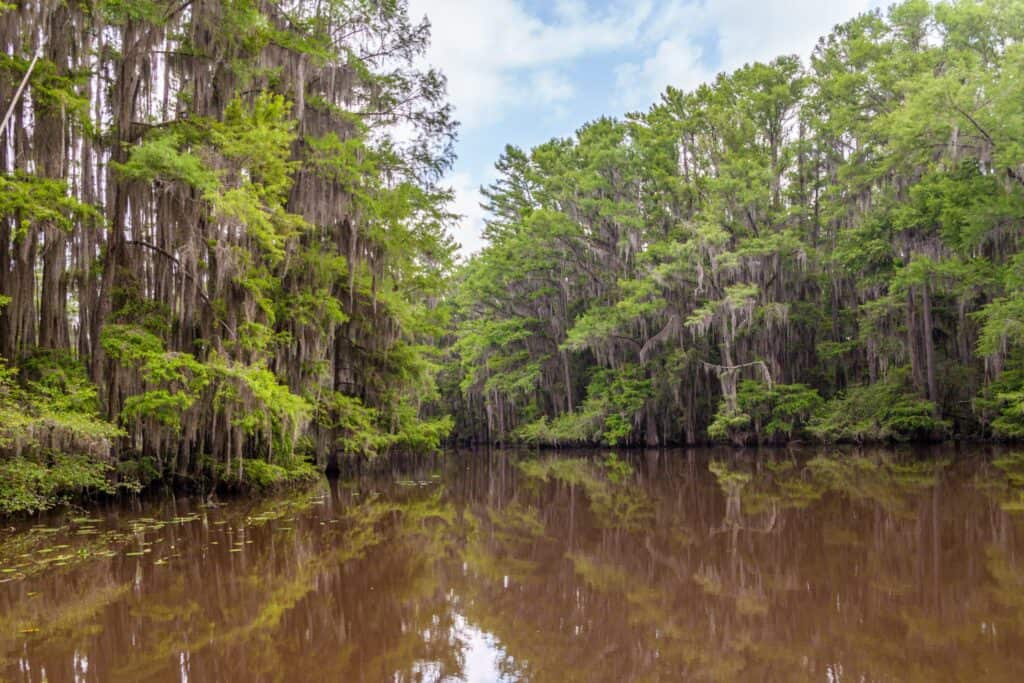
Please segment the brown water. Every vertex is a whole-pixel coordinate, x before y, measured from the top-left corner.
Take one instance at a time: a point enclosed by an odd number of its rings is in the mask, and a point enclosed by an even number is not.
[[[625,454],[608,466],[604,454],[555,459],[535,454],[458,455],[328,483],[300,496],[206,507],[183,498],[94,513],[87,518],[64,516],[0,531],[0,678],[16,681],[772,681],[1023,681],[1024,672],[1024,514],[1020,489],[1024,455],[993,466],[987,454],[945,450],[929,452],[927,462],[876,450],[810,460],[816,453],[707,451]]]

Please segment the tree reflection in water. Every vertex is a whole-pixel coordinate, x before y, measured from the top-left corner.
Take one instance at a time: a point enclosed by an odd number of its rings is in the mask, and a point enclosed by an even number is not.
[[[134,512],[112,508],[85,519],[66,515],[4,534],[0,552],[0,677],[11,680],[376,681],[464,680],[557,681],[795,680],[1024,681],[1024,560],[1020,557],[1024,455],[936,452],[924,456],[868,450],[837,453],[703,451],[591,454],[569,457],[514,453],[459,455],[378,471],[287,498],[203,508],[189,500],[168,500]]]

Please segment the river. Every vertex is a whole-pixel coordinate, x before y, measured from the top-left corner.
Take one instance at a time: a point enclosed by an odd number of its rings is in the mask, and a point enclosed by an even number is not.
[[[214,502],[168,497],[12,523],[0,532],[0,679],[12,681],[472,681],[1024,681],[1024,455],[988,449],[943,447],[920,451],[863,450],[596,452],[562,454],[519,452],[464,453],[385,464],[286,496]]]

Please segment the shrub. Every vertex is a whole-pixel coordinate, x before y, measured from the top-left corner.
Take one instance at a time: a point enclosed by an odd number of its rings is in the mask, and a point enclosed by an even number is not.
[[[905,378],[898,374],[889,380],[872,385],[851,387],[825,404],[809,425],[808,430],[820,440],[828,442],[850,442],[936,440],[945,435],[949,428],[949,423],[939,418],[936,407],[932,402],[922,399],[906,386]]]

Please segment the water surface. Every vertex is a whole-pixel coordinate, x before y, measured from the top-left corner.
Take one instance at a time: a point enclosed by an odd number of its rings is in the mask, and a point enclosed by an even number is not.
[[[878,451],[680,451],[557,455],[539,453],[462,454],[382,468],[279,498],[208,505],[180,498],[12,525],[0,533],[0,679],[15,681],[900,681],[1024,681],[1024,497],[1024,455],[935,448],[925,454]]]

